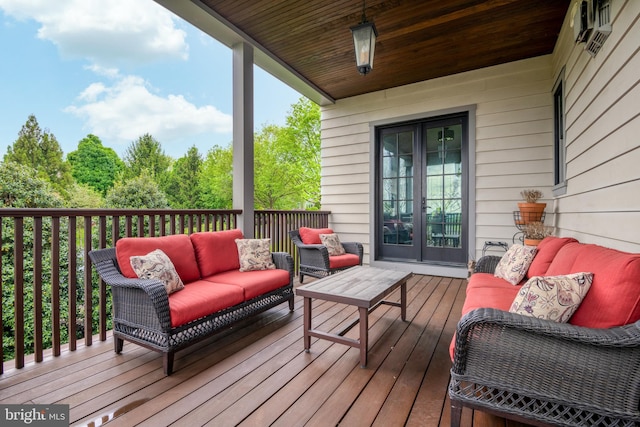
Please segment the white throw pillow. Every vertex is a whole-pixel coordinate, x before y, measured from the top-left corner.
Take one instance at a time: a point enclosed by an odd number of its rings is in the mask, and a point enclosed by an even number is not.
[[[330,256],[344,255],[346,252],[344,248],[341,243],[337,234],[333,233],[334,234],[320,234],[319,236],[321,241],[324,246],[326,246]]]
[[[168,295],[184,288],[184,284],[178,274],[173,264],[167,255],[161,249],[157,249],[144,256],[134,256],[130,257],[130,263],[134,271],[139,278],[148,279],[157,279],[163,282]]]
[[[558,322],[566,323],[575,312],[592,284],[593,274],[585,272],[559,276],[535,276],[528,280],[519,291],[510,308],[510,312]]]
[[[530,246],[525,246],[518,244],[514,244],[509,249],[502,257],[494,273],[495,276],[503,279],[514,285],[519,284],[525,276],[529,267],[532,262],[537,250],[536,247]]]
[[[270,248],[271,240],[267,238],[268,239],[235,239],[238,251],[241,272],[273,269],[277,268],[273,262]]]

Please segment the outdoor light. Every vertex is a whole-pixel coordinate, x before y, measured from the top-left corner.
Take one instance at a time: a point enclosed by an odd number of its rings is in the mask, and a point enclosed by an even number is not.
[[[363,1],[362,23],[350,28],[353,35],[357,68],[360,74],[366,75],[372,70],[373,64],[376,38],[378,34],[374,22],[368,22],[365,15],[365,2]]]

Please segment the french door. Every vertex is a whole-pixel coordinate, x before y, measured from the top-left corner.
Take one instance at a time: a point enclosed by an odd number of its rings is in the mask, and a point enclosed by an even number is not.
[[[468,142],[467,113],[436,118],[405,124],[377,128],[377,139],[376,242],[378,259],[403,260],[429,263],[466,264],[467,244]]]

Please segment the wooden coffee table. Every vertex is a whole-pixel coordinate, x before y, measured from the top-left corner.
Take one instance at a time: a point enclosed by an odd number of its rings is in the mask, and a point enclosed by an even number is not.
[[[368,339],[368,314],[381,304],[385,304],[400,307],[402,320],[406,321],[406,282],[414,273],[362,266],[357,266],[297,288],[296,294],[304,297],[304,348],[308,353],[311,343],[311,336],[359,348],[361,366],[365,367],[367,363]],[[336,334],[320,331],[312,328],[312,298],[356,306],[359,311],[359,318],[343,330]],[[343,337],[356,323],[360,324],[359,340]],[[384,298],[399,287],[401,288],[401,294],[400,303],[384,300]]]

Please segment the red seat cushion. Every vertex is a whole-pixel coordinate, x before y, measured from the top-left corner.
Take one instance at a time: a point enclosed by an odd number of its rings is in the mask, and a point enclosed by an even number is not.
[[[171,323],[172,327],[176,327],[187,323],[216,312],[244,302],[243,290],[236,286],[226,284],[214,283],[203,280],[199,280],[188,284],[181,291],[173,293],[169,295],[169,303]]]
[[[503,279],[495,276],[491,273],[474,273],[470,278],[466,288],[466,293],[468,294],[473,292],[477,288],[496,288],[500,289],[509,288],[509,287],[513,288],[514,286]],[[523,284],[527,281],[523,280],[519,285]]]
[[[592,284],[580,306],[569,320],[571,324],[593,328],[608,328],[632,323],[640,320],[640,254],[627,253],[613,249],[591,244],[570,243],[561,248],[547,271],[547,275],[555,275],[582,272],[590,272],[594,274]]]
[[[229,230],[210,232],[199,232],[191,234],[190,238],[193,244],[201,276],[206,277],[222,272],[230,270],[237,270],[240,266],[237,246],[234,239],[242,239],[243,235],[242,231],[238,229]]]
[[[547,275],[546,273],[551,263],[561,248],[568,243],[574,243],[579,242],[575,239],[569,237],[565,238],[550,236],[543,239],[537,247],[537,252],[527,272],[527,277],[542,276]]]
[[[272,269],[268,270],[264,270],[240,272],[240,270],[228,271],[204,278],[204,280],[232,285],[242,289],[245,300],[249,300],[256,297],[287,285],[290,283],[289,271],[280,269]]]
[[[322,244],[319,236],[321,234],[334,234],[333,230],[329,228],[316,228],[300,227],[299,232],[301,240],[305,244]]]
[[[132,278],[138,277],[131,266],[130,261],[130,256],[140,256],[145,255],[157,249],[161,250],[169,257],[182,281],[186,284],[194,281],[200,279],[200,275],[193,246],[188,235],[180,234],[175,235],[158,237],[127,237],[119,239],[116,243],[116,256],[120,270],[125,277]]]
[[[473,310],[480,308],[493,308],[508,311],[521,287],[520,285],[513,285],[504,280],[487,273],[474,273],[470,279],[467,288],[467,293],[463,307],[461,317]],[[450,345],[450,356],[453,361],[456,340],[455,333]]]
[[[359,256],[351,253],[347,253],[343,255],[330,256],[329,258],[330,268],[332,269],[341,268],[359,265],[360,260]]]

